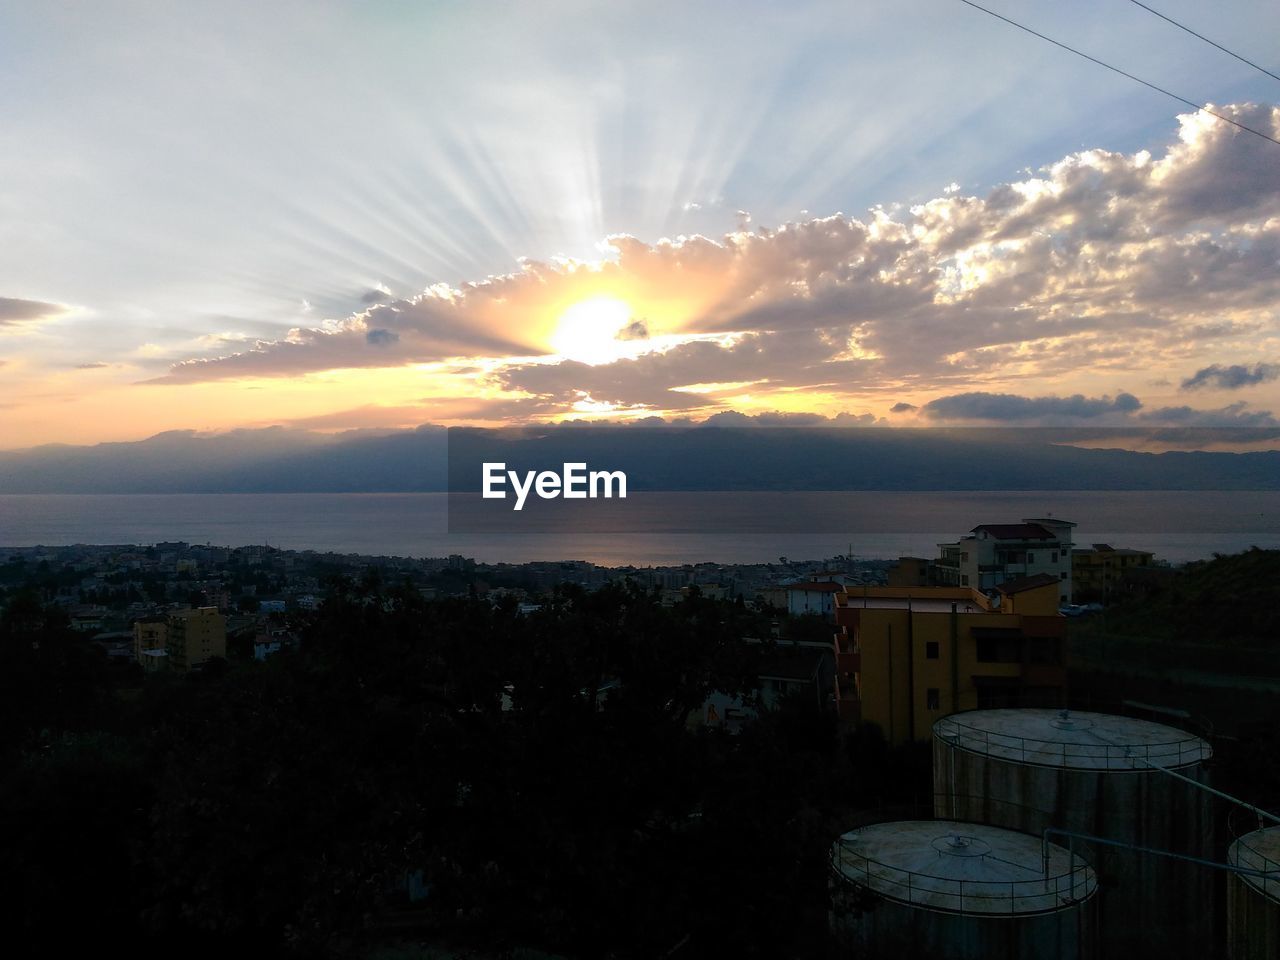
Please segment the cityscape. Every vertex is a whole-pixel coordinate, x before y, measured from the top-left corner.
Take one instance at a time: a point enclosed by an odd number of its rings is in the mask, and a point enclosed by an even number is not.
[[[415,960],[1280,960],[1280,81],[1274,5],[1256,0],[792,0],[218,2],[0,2],[0,929],[4,956]]]

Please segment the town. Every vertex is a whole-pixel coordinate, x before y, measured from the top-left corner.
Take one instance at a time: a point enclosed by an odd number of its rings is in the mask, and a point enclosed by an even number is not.
[[[184,672],[237,651],[260,661],[294,640],[289,615],[319,610],[329,580],[375,570],[387,581],[409,585],[427,600],[457,596],[515,600],[526,608],[563,583],[594,590],[610,582],[628,582],[657,591],[664,604],[677,603],[694,589],[711,600],[739,600],[759,611],[834,619],[837,594],[848,588],[875,588],[881,598],[988,601],[971,593],[973,588],[994,598],[1005,583],[1038,584],[1053,579],[1056,589],[1045,592],[1047,613],[1077,614],[1097,608],[1112,590],[1130,590],[1170,571],[1152,553],[1100,544],[1074,548],[1071,537],[1073,523],[1050,519],[1012,524],[982,524],[955,543],[942,544],[937,558],[902,557],[894,562],[841,555],[820,559],[754,564],[701,563],[654,567],[604,567],[585,561],[483,563],[458,555],[436,558],[381,557],[285,550],[267,546],[227,547],[166,541],[146,546],[122,545],[0,548],[0,585],[38,587],[41,600],[66,613],[70,627],[89,638],[112,657],[133,659],[148,672],[169,669]]]
[[[813,956],[851,942],[871,956],[886,944],[979,935],[916,916],[920,904],[870,880],[919,820],[953,823],[955,849],[1002,849],[1018,860],[1024,836],[1061,825],[1015,819],[978,763],[1006,763],[1057,738],[1058,761],[1100,776],[1134,762],[1096,754],[1099,732],[1142,748],[1173,741],[1183,771],[1213,768],[1214,789],[1262,809],[1279,799],[1274,584],[1280,553],[1255,549],[1174,568],[1141,549],[1073,542],[1074,523],[1034,517],[974,526],[927,557],[865,560],[845,554],[805,561],[608,568],[581,561],[510,564],[187,544],[7,548],[0,551],[0,680],[6,710],[0,811],[14,867],[0,894],[20,911],[24,937],[55,926],[65,870],[92,871],[104,884],[89,913],[94,928],[153,947],[268,945],[299,955],[426,956],[506,956],[514,943],[549,956],[690,956],[709,943],[727,943],[744,956]],[[1129,942],[1114,917],[1136,915],[1206,951],[1224,941],[1224,888],[1202,875],[1152,874],[1153,898],[1099,862],[1064,853],[1053,921],[1112,945]],[[1163,841],[1152,830],[1175,810],[1203,825],[1195,855],[1220,863],[1240,821],[1198,792],[1175,796],[1154,786],[1104,810],[1112,834],[1131,817],[1175,854],[1187,828],[1176,817]],[[973,885],[939,917],[981,917]],[[1185,936],[1186,895],[1202,898],[1206,920]],[[883,926],[868,927],[865,896],[883,897]],[[1032,897],[1025,922],[1046,924],[1048,904]],[[1090,911],[1097,895],[1124,913]],[[1092,837],[1100,819],[1068,824]]]

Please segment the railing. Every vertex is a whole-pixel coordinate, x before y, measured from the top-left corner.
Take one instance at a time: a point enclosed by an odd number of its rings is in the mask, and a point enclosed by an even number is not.
[[[1048,912],[1085,900],[1097,890],[1096,876],[1083,857],[1062,851],[1070,859],[1066,869],[1055,874],[1041,873],[1039,863],[1026,867],[1031,876],[1024,880],[964,880],[896,867],[852,851],[843,836],[832,846],[831,863],[834,874],[841,880],[905,903],[959,914],[1020,915]]]
[[[1264,852],[1259,844],[1259,840],[1264,836],[1275,837],[1279,827],[1255,831],[1238,838],[1228,850],[1228,862],[1231,866],[1258,871],[1258,875],[1245,876],[1245,880],[1265,895],[1274,900],[1280,901],[1280,861]],[[1280,842],[1271,848],[1280,847]]]
[[[1176,767],[1209,759],[1212,749],[1199,737],[1189,734],[1178,739],[1158,742],[1117,744],[1108,742],[1087,727],[1075,728],[1081,733],[1086,733],[1098,739],[1097,743],[1077,743],[1000,733],[968,724],[954,716],[938,721],[935,728],[943,740],[960,748],[991,756],[1048,766],[1087,769],[1144,770],[1153,765]]]

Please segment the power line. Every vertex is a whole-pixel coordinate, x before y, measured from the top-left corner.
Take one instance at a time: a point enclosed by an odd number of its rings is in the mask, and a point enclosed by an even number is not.
[[[1223,52],[1275,79],[1280,81],[1279,75],[1240,55],[1153,8],[1137,0],[1129,0],[1134,4],[1191,35],[1209,44]]]
[[[1031,28],[980,5],[972,0],[959,0],[965,4],[1054,45],[1193,108],[1222,120],[1238,128],[1279,146],[1280,141],[1265,133],[1207,108],[1197,103],[1103,61],[1084,52],[1036,31]]]

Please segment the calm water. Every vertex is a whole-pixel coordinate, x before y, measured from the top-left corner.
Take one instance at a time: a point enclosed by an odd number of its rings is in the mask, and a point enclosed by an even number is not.
[[[595,522],[589,514],[567,514],[558,532],[449,533],[446,494],[0,495],[0,546],[137,543],[177,540],[233,546],[267,543],[281,548],[409,556],[439,556],[458,553],[486,561],[583,559],[609,565],[773,561],[779,557],[818,558],[852,551],[857,557],[890,558],[905,554],[934,556],[937,542],[954,539],[975,524],[1049,515],[1077,521],[1076,543],[1106,542],[1151,550],[1164,559],[1180,561],[1257,546],[1280,549],[1280,492],[1186,492],[1009,491],[999,492],[650,494],[630,501],[624,530]]]

